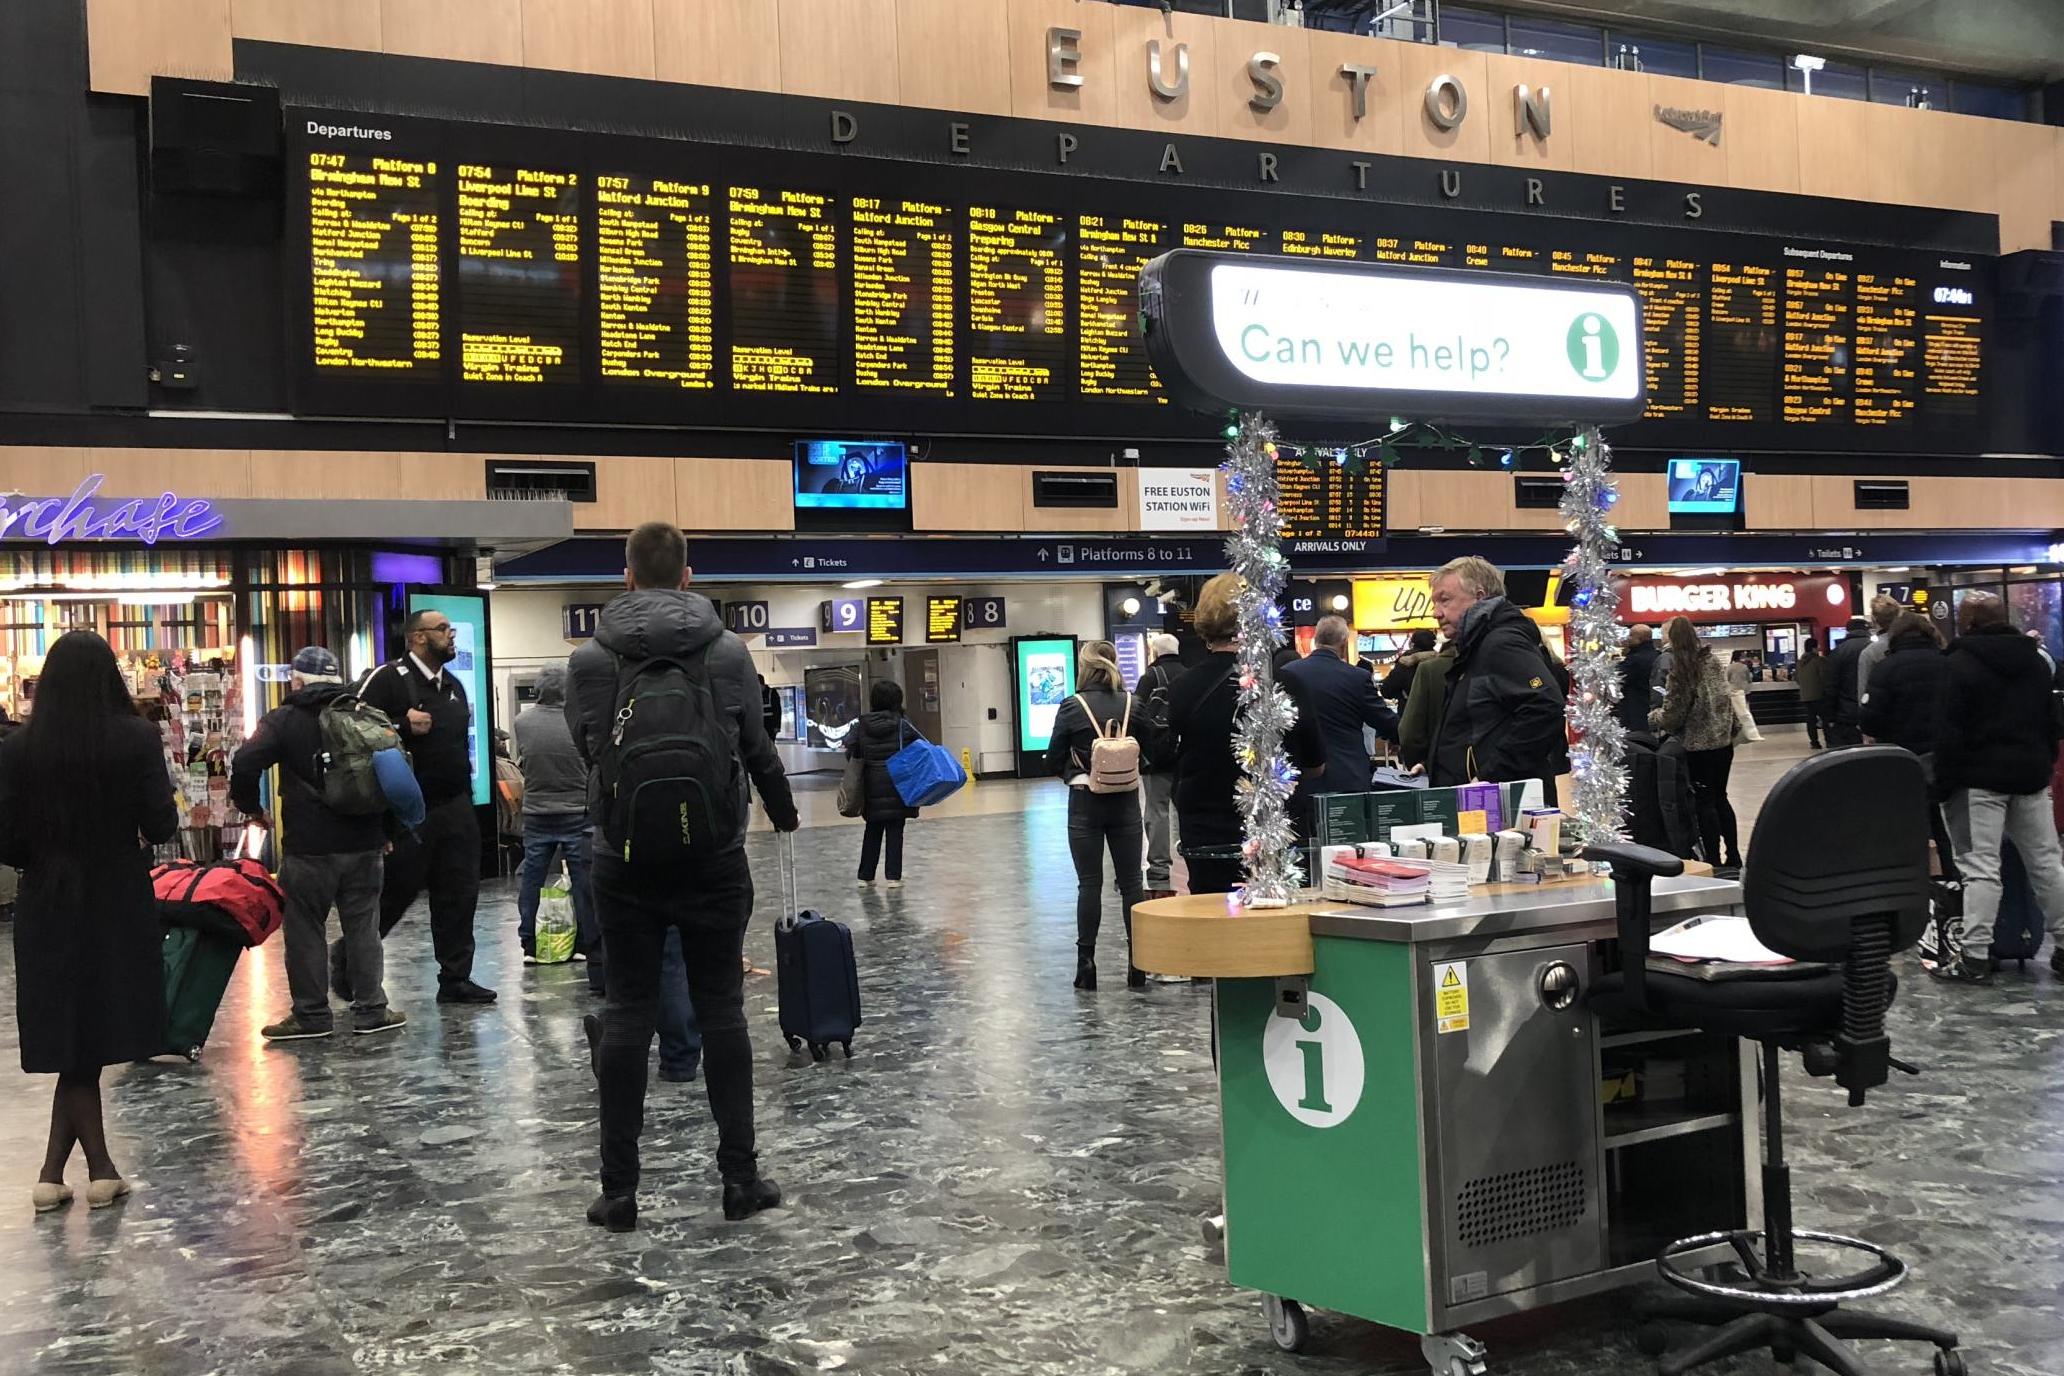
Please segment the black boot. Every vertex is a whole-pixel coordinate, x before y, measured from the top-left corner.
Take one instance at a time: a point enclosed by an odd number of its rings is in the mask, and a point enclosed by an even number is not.
[[[763,1210],[780,1206],[783,1196],[777,1184],[769,1178],[758,1177],[749,1182],[727,1182],[724,1187],[723,1210],[727,1221],[742,1221]]]
[[[1076,990],[1093,991],[1097,988],[1096,966],[1092,957],[1084,954],[1078,954],[1076,973],[1073,986]]]
[[[1127,985],[1128,989],[1137,990],[1147,988],[1147,974],[1131,962],[1133,926],[1132,921],[1132,905],[1128,903],[1125,909],[1124,916],[1128,954],[1128,964]]]
[[[634,1196],[611,1196],[603,1193],[589,1206],[586,1216],[590,1224],[606,1227],[612,1234],[633,1231],[637,1225],[637,1204]]]

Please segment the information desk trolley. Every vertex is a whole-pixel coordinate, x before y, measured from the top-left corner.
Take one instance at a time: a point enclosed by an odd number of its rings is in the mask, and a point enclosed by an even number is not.
[[[1233,914],[1220,895],[1147,901],[1134,911],[1135,961],[1154,973],[1215,978],[1228,1268],[1233,1284],[1261,1292],[1275,1342],[1295,1352],[1307,1337],[1306,1304],[1417,1334],[1435,1376],[1479,1376],[1489,1370],[1485,1346],[1462,1330],[1495,1318],[1653,1279],[1657,1252],[1672,1238],[1744,1227],[1758,1211],[1755,1061],[1734,1040],[1700,1033],[1602,1027],[1585,1004],[1590,985],[1617,957],[1611,881],[1591,877],[1554,883],[1479,886],[1461,903],[1384,909],[1323,902]],[[1739,884],[1692,874],[1655,883],[1654,912],[1665,925],[1692,913],[1738,910]]]

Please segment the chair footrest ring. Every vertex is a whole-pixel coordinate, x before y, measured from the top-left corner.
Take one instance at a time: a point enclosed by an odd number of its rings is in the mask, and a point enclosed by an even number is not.
[[[1689,1293],[1773,1312],[1822,1309],[1883,1294],[1902,1284],[1908,1272],[1905,1262],[1872,1242],[1847,1236],[1795,1229],[1793,1238],[1859,1254],[1873,1260],[1865,1269],[1826,1279],[1816,1279],[1803,1273],[1790,1277],[1771,1277],[1755,1245],[1764,1236],[1758,1231],[1715,1232],[1681,1239],[1666,1246],[1657,1258],[1658,1272],[1665,1281]],[[1682,1265],[1686,1257],[1718,1245],[1731,1245],[1748,1279],[1734,1284],[1706,1280],[1694,1275]]]

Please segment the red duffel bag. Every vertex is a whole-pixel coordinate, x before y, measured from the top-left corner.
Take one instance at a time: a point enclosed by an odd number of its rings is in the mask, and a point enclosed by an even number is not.
[[[156,867],[151,876],[162,924],[188,927],[229,937],[253,948],[262,944],[283,924],[284,895],[264,865],[255,859],[235,859],[205,865],[183,860]]]

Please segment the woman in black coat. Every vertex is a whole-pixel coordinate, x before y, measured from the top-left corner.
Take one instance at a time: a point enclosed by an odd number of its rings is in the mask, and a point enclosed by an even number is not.
[[[1236,791],[1241,775],[1232,740],[1239,695],[1236,637],[1239,577],[1228,572],[1212,579],[1201,589],[1194,623],[1210,654],[1174,683],[1169,696],[1167,755],[1173,759],[1176,776],[1173,797],[1191,894],[1231,893],[1243,879],[1241,855],[1243,824]]]
[[[1100,733],[1129,737],[1137,743],[1145,766],[1148,710],[1124,688],[1112,642],[1098,640],[1083,642],[1078,655],[1077,692],[1060,706],[1053,727],[1045,764],[1069,784],[1068,841],[1077,880],[1077,989],[1096,989],[1095,950],[1102,917],[1102,856],[1109,850],[1122,903],[1129,950],[1132,909],[1143,897],[1142,861],[1144,834],[1141,794],[1137,782],[1127,791],[1095,793],[1088,788],[1092,748]],[[1128,960],[1128,988],[1145,988],[1146,975]]]
[[[98,1209],[130,1192],[110,1156],[104,1131],[99,1080],[102,1066],[149,1058],[166,1050],[162,941],[150,875],[150,846],[167,841],[177,832],[177,816],[158,730],[138,716],[108,643],[88,630],[61,636],[46,658],[29,724],[0,744],[0,859],[23,870],[15,921],[17,1008],[22,1066],[27,1073],[57,1073],[47,1154],[32,1199],[38,1213],[60,1207],[73,1197],[63,1175],[75,1145],[82,1150],[89,1170],[88,1202]]]
[[[918,817],[918,809],[906,806],[888,770],[886,762],[919,736],[908,722],[903,709],[905,698],[901,685],[891,680],[876,680],[870,687],[870,711],[862,716],[847,741],[848,755],[863,762],[865,835],[857,879],[863,885],[872,883],[886,843],[884,871],[887,887],[901,887],[905,822]]]
[[[1921,756],[1931,755],[1936,745],[1939,706],[1948,667],[1939,635],[1927,618],[1909,610],[1900,614],[1887,633],[1888,645],[1885,657],[1872,669],[1860,709],[1860,728],[1875,741],[1901,746]]]

